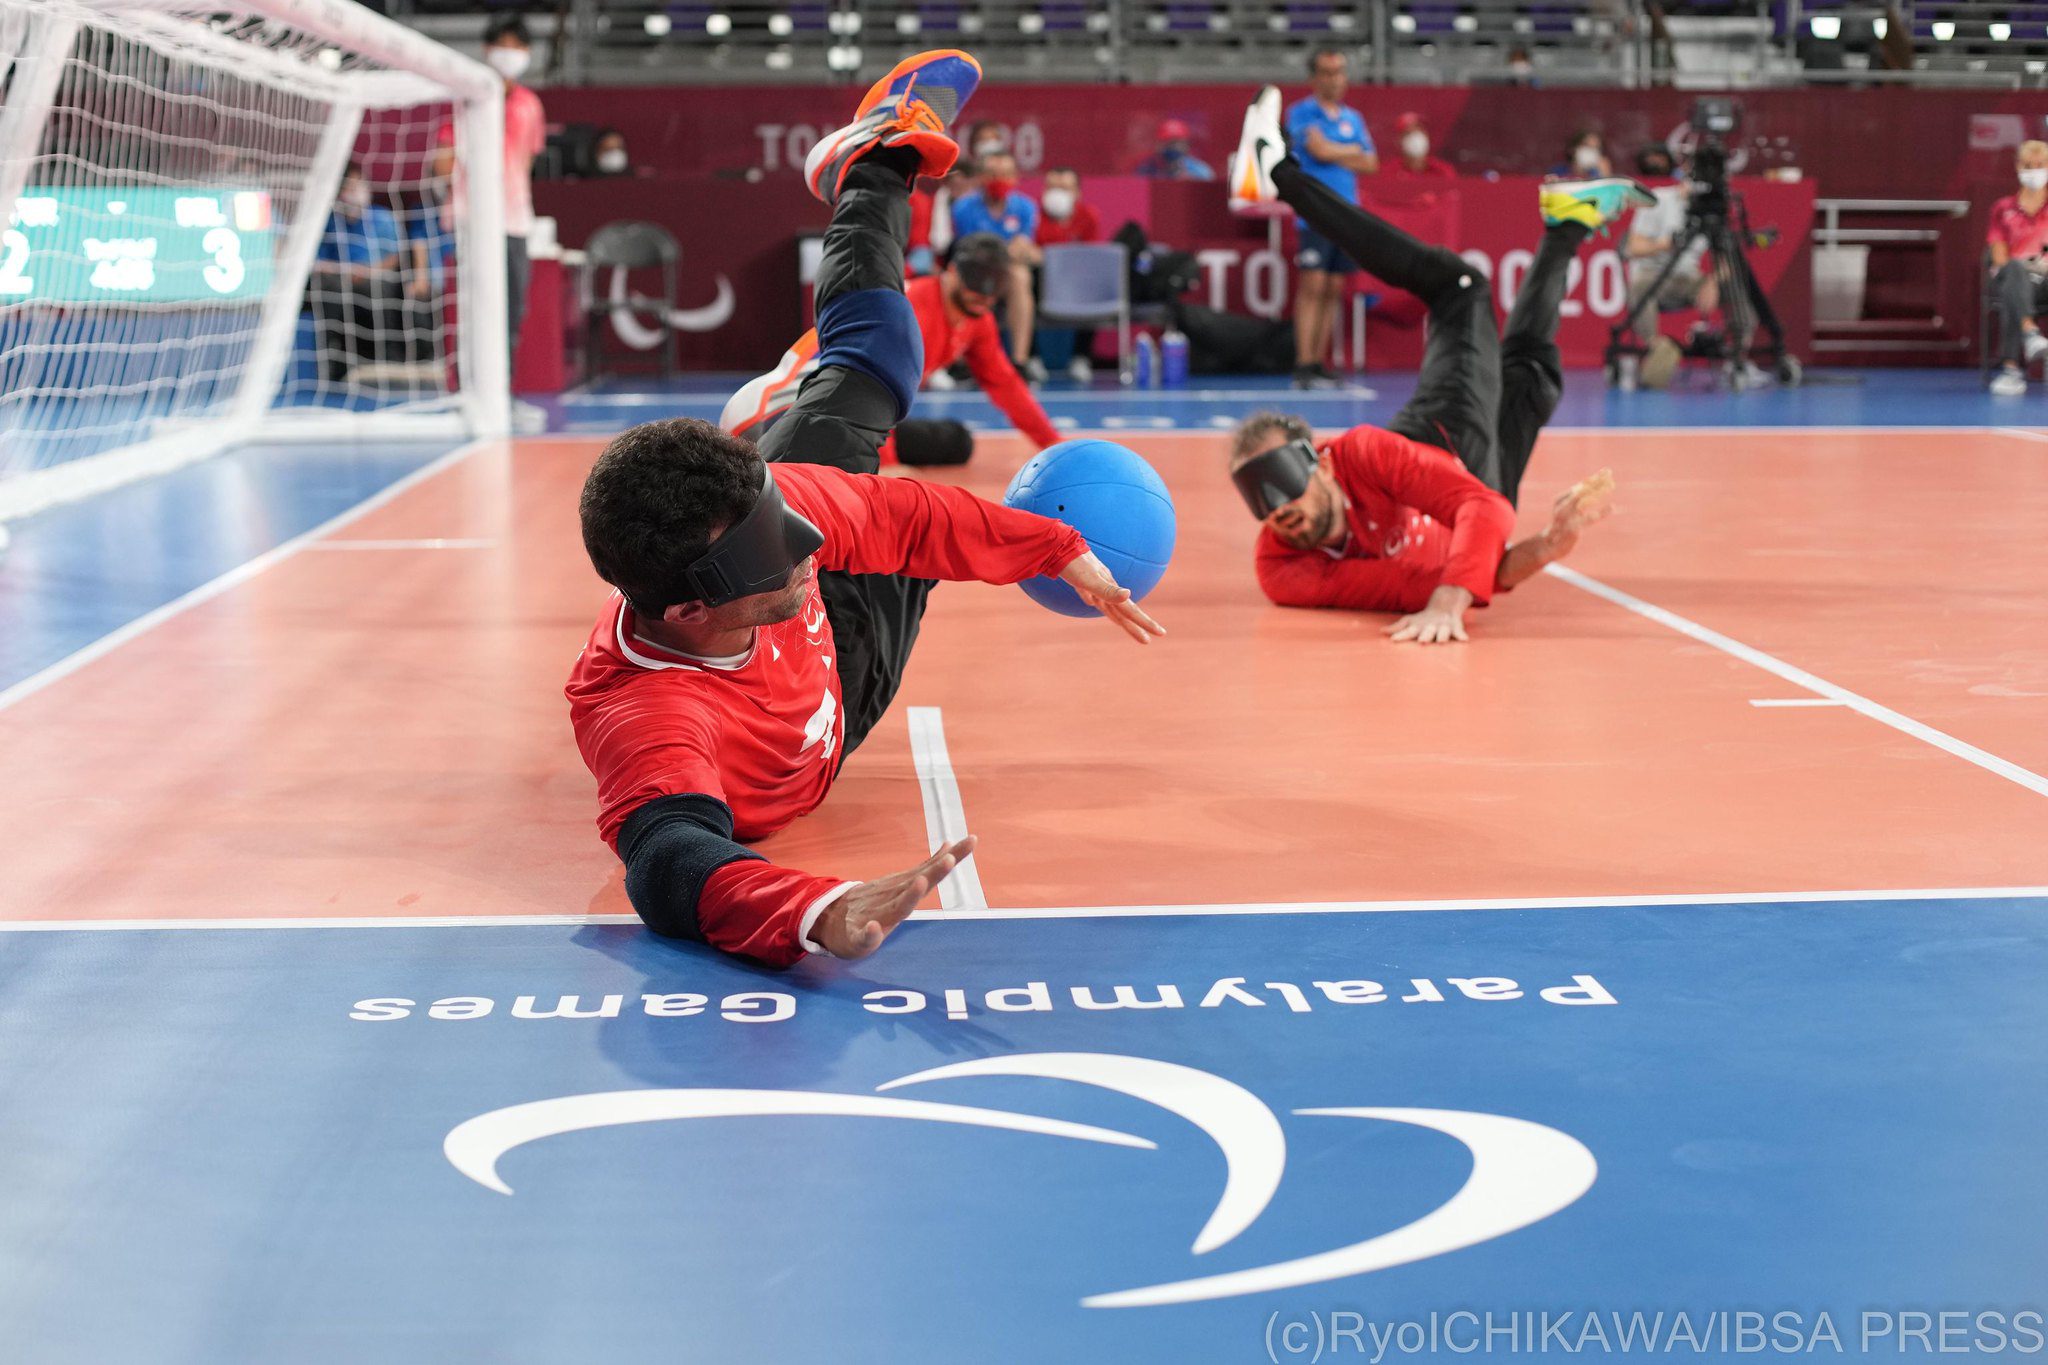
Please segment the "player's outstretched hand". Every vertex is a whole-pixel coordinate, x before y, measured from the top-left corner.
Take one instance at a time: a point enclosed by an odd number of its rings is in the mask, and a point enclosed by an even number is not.
[[[1469,590],[1452,585],[1439,585],[1421,610],[1402,617],[1383,629],[1393,642],[1413,642],[1426,645],[1430,644],[1469,641],[1463,618],[1473,599]]]
[[[1147,644],[1152,636],[1164,636],[1165,630],[1138,606],[1129,590],[1118,585],[1104,564],[1090,551],[1070,562],[1061,572],[1061,578],[1073,588],[1084,601],[1101,612],[1140,644]]]
[[[944,881],[953,869],[973,851],[977,840],[971,835],[943,847],[912,869],[854,886],[821,913],[811,930],[811,940],[839,959],[858,959],[871,955],[932,889]]]

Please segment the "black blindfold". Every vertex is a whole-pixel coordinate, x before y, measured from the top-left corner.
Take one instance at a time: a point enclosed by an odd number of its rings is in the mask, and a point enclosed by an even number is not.
[[[1262,521],[1280,507],[1301,497],[1307,490],[1310,478],[1317,464],[1317,454],[1310,441],[1297,439],[1267,451],[1245,462],[1232,472],[1233,482],[1255,517]]]
[[[745,596],[776,590],[786,585],[794,568],[823,545],[823,536],[815,525],[788,506],[774,480],[770,466],[763,464],[761,493],[751,511],[712,542],[704,554],[684,571],[695,598],[714,608]]]

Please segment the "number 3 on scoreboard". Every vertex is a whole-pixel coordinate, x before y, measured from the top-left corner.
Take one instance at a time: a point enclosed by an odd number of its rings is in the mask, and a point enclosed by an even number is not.
[[[26,235],[18,229],[9,229],[0,234],[0,295],[28,295],[33,291],[34,280],[24,274],[30,255],[30,246]]]
[[[208,231],[202,240],[202,248],[212,256],[214,263],[204,268],[202,275],[209,287],[221,294],[232,294],[242,286],[247,274],[246,266],[242,258],[240,237],[232,228],[220,227]]]

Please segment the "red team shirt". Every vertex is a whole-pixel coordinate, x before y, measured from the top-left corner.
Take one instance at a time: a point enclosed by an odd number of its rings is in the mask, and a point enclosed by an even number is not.
[[[1069,216],[1063,220],[1042,212],[1036,232],[1036,240],[1041,246],[1075,243],[1094,243],[1102,241],[1102,232],[1098,216],[1092,206],[1084,202],[1077,202]]]
[[[2017,194],[1997,200],[1991,211],[1987,231],[1987,243],[2003,243],[2012,259],[2025,261],[2042,255],[2048,247],[2048,201],[2044,201],[2041,211],[2030,215],[2020,207]]]
[[[632,610],[616,595],[605,605],[565,688],[579,750],[598,783],[599,833],[616,852],[619,830],[633,810],[658,797],[702,792],[732,809],[737,840],[757,841],[817,807],[828,793],[843,756],[844,720],[834,638],[816,582],[818,568],[1006,584],[1058,572],[1087,549],[1079,534],[1064,524],[983,501],[962,490],[913,480],[850,474],[824,466],[776,464],[774,477],[787,502],[823,532],[801,611],[789,621],[757,629],[750,652],[730,660],[705,660],[672,653],[639,638]],[[723,949],[785,966],[804,955],[800,931],[805,914],[845,883],[753,861],[730,863],[711,875],[699,899],[698,922],[708,941]]]
[[[1278,605],[1411,612],[1422,608],[1437,585],[1450,584],[1468,589],[1477,605],[1487,605],[1493,593],[1499,564],[1516,516],[1507,498],[1481,484],[1454,455],[1381,428],[1359,426],[1324,446],[1346,503],[1347,539],[1338,547],[1297,550],[1286,545],[1269,529],[1261,529],[1256,552],[1257,577],[1268,597]]]

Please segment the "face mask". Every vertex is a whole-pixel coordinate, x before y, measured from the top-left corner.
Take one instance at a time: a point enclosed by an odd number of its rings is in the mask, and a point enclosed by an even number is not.
[[[1420,132],[1412,132],[1403,136],[1402,147],[1404,154],[1418,161],[1427,155],[1430,145],[1427,135]]]
[[[2024,189],[2031,191],[2038,191],[2048,187],[2048,167],[2039,169],[2023,169],[2018,172],[2019,182]]]
[[[1004,150],[1004,143],[1000,138],[994,139],[985,139],[975,145],[973,149],[974,156],[979,159],[984,159],[999,153]]]
[[[599,170],[608,174],[622,173],[628,169],[629,161],[626,151],[613,149],[598,153],[597,164]]]
[[[1002,179],[990,177],[984,180],[984,188],[989,198],[997,202],[1005,201],[1014,190],[1017,183],[1012,179]]]
[[[509,81],[515,81],[528,70],[531,64],[531,52],[525,48],[506,46],[496,46],[486,50],[484,57],[487,64],[503,78]]]
[[[1592,171],[1598,168],[1600,160],[1600,152],[1596,147],[1588,146],[1581,146],[1574,151],[1574,166],[1583,171]]]
[[[1042,199],[1043,208],[1050,217],[1063,220],[1070,216],[1075,206],[1077,196],[1075,191],[1062,188],[1050,188],[1045,190]]]

